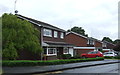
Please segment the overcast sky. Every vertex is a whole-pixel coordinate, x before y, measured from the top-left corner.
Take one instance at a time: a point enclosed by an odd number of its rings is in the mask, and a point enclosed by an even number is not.
[[[118,38],[118,4],[119,0],[17,0],[16,7],[16,8],[19,12],[17,13],[20,14],[24,16],[28,17],[41,21],[51,24],[65,30],[67,30],[75,26],[82,27],[87,32],[85,33],[89,35],[87,36],[93,37],[100,40],[104,37],[109,37],[114,40]],[[7,12],[8,13],[13,13],[14,15],[14,6],[15,0],[1,0],[0,3],[0,17],[3,13]]]

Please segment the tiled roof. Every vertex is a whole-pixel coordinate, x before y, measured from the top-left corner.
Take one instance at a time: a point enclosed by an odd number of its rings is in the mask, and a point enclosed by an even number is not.
[[[82,35],[72,31],[69,32],[65,35],[67,35],[71,33],[77,35],[86,39],[89,37],[87,37]]]
[[[63,32],[67,32],[64,30],[59,28],[47,23],[40,21],[30,18],[17,14],[16,14],[18,18],[20,18],[28,21],[33,24],[47,28],[59,31]]]
[[[104,40],[103,42],[106,43],[111,44],[115,46],[115,44],[109,42]]]

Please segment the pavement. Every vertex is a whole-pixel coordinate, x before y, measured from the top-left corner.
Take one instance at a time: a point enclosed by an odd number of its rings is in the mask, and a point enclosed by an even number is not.
[[[43,66],[36,66],[22,67],[5,67],[1,68],[3,69],[3,75],[14,75],[12,74],[16,75],[21,74],[26,74],[24,75],[29,74],[37,74],[49,72],[59,71],[71,69],[78,68],[80,68],[92,66],[103,65],[107,64],[120,63],[120,60],[116,60],[106,59],[101,61],[97,61],[83,62],[75,63],[65,64],[57,65]]]

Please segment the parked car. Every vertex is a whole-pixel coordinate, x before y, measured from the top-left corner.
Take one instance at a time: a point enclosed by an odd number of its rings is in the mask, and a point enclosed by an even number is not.
[[[81,54],[82,59],[83,58],[94,58],[99,57],[103,57],[103,56],[102,52],[98,51],[92,51],[87,53]]]
[[[106,52],[102,55],[107,56],[109,56],[114,57],[118,55],[114,52]]]

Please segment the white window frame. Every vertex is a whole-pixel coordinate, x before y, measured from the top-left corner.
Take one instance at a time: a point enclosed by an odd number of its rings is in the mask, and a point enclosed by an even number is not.
[[[48,37],[52,37],[52,30],[44,28],[43,31],[43,35]],[[47,33],[48,33],[48,34],[47,35]]]
[[[64,39],[64,33],[61,32],[60,37],[62,39]]]
[[[47,48],[47,54],[48,56],[53,55],[57,55],[57,49],[55,48]],[[53,51],[53,54],[49,54],[49,50],[52,49],[53,49],[54,53]]]
[[[102,47],[107,47],[105,42],[104,44],[103,42]]]
[[[89,38],[87,44],[90,44],[90,41]]]
[[[87,44],[92,45],[96,44],[95,43],[95,41],[91,39],[88,39],[88,40]]]
[[[58,32],[56,31],[54,31],[54,38],[58,38]]]

